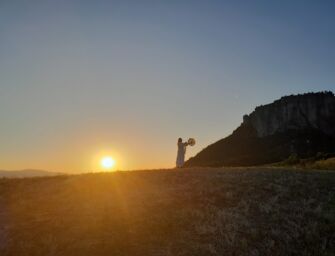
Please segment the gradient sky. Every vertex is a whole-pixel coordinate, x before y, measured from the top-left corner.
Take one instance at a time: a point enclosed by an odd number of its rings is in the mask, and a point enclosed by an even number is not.
[[[228,135],[241,123],[243,114],[249,113],[258,105],[268,103],[284,95],[314,91],[335,90],[335,1],[298,0],[282,1],[235,1],[196,1],[122,0],[118,1],[24,0],[0,0],[0,169],[12,169],[33,168],[73,172],[87,171],[95,168],[98,156],[109,153],[116,157],[119,169],[135,169],[173,167],[175,163],[177,137],[195,137],[198,145],[188,149],[187,156],[192,156],[209,144]]]

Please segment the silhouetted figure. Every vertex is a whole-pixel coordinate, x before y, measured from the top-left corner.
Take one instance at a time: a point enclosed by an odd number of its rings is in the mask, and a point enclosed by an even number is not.
[[[179,138],[178,141],[177,145],[178,147],[177,158],[176,163],[176,167],[179,168],[183,167],[185,159],[186,148],[189,144],[188,142],[184,142],[183,144],[182,138]]]

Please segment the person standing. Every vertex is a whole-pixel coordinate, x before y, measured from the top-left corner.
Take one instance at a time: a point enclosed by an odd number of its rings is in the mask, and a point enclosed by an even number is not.
[[[176,167],[178,168],[182,168],[184,164],[185,158],[186,148],[189,144],[188,142],[184,142],[183,143],[182,138],[179,138],[177,143],[178,149],[176,163]]]

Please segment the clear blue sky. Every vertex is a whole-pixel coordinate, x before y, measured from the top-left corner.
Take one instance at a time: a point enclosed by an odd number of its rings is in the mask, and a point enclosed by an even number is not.
[[[335,1],[300,0],[280,1],[232,1],[160,1],[122,0],[118,1],[24,0],[0,0],[0,169],[37,168],[72,172],[91,170],[96,167],[96,155],[108,153],[116,158],[120,169],[174,167],[177,137],[196,137],[198,144],[187,152],[188,157],[194,155],[204,147],[229,134],[241,123],[243,114],[249,113],[258,105],[268,103],[284,95],[305,92],[335,89]]]

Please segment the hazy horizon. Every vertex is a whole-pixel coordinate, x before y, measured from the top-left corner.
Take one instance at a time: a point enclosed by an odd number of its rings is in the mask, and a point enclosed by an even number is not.
[[[208,145],[230,134],[242,121],[243,115],[251,112],[256,106],[266,104],[286,95],[335,89],[335,15],[335,1],[126,1],[23,1],[0,1],[0,116],[2,121],[0,151],[0,170],[37,169],[68,172],[79,172],[99,169],[98,162],[102,155],[112,155],[117,163],[115,168],[124,170],[168,168],[175,166],[177,137],[197,139],[197,144],[187,149],[187,158],[194,155]]]

